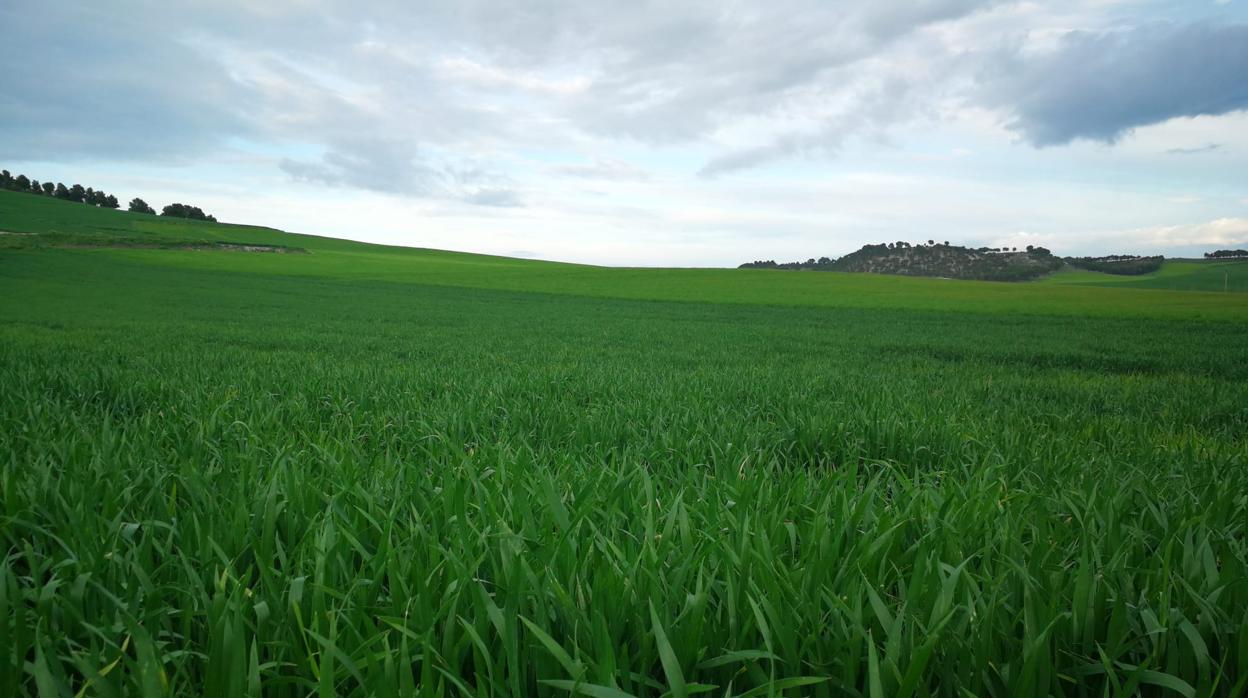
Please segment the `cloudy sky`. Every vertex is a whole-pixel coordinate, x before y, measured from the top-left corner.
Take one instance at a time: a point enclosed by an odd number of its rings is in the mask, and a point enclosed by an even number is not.
[[[710,266],[844,254],[868,242],[936,239],[978,246],[1042,244],[1067,254],[1119,252],[1184,254],[1248,241],[1248,0],[1057,0],[1049,3],[976,0],[802,0],[600,3],[583,0],[413,2],[243,1],[64,2],[0,3],[0,166],[44,180],[78,182],[159,205],[177,200],[201,206],[221,219],[377,242],[604,264]]]

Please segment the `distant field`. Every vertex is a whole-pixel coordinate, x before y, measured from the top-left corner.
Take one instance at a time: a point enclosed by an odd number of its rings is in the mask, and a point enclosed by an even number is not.
[[[1104,285],[1118,288],[1136,288],[1215,292],[1248,293],[1248,260],[1231,261],[1197,260],[1166,260],[1159,271],[1139,276],[1121,276],[1073,269],[1060,272],[1044,279],[1042,283]]]
[[[309,253],[43,247],[28,238],[0,240],[0,620],[0,695],[465,696],[1243,696],[1248,679],[1248,296],[1076,283],[984,283],[810,272],[612,269],[371,246],[260,229],[162,220],[0,192],[0,230],[301,246]]]
[[[1206,294],[1158,294],[1114,286],[1097,293],[1057,284],[988,283],[867,274],[723,269],[653,269],[607,268],[420,249],[389,247],[286,233],[270,229],[176,220],[84,207],[66,214],[60,201],[0,191],[0,217],[6,229],[19,232],[70,231],[109,237],[227,241],[303,247],[310,255],[190,253],[180,250],[128,249],[81,250],[80,254],[113,256],[140,264],[186,269],[233,271],[272,275],[380,281],[615,298],[838,308],[900,308],[1017,314],[1130,316],[1248,320],[1248,305],[1242,297]],[[25,245],[28,239],[7,241],[12,245]]]

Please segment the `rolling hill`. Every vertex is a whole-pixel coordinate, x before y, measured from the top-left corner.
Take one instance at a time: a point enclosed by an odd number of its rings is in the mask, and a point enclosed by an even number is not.
[[[1090,273],[1061,276],[1068,281],[1042,286],[854,273],[836,274],[778,274],[763,270],[631,268],[599,267],[414,248],[382,246],[331,238],[295,234],[272,229],[172,219],[94,208],[28,195],[0,192],[0,229],[36,236],[0,236],[0,246],[25,249],[39,244],[39,235],[73,235],[78,240],[62,254],[99,255],[140,264],[176,268],[408,283],[630,299],[846,308],[905,308],[1000,313],[1176,317],[1248,317],[1248,309],[1239,297],[1197,294],[1151,294],[1141,291],[1152,277],[1115,277]],[[281,256],[220,251],[199,253],[184,249],[153,249],[169,243],[195,245],[206,242],[276,246],[306,250],[307,254]],[[1093,295],[1072,285],[1098,281],[1101,276],[1112,279]],[[1190,274],[1163,270],[1158,278],[1173,278],[1173,288],[1182,288]],[[1192,290],[1213,291],[1203,277]]]
[[[371,245],[258,228],[162,219],[0,192],[0,231],[0,266],[0,695],[418,696],[908,696],[1239,695],[1248,684],[1248,545],[1248,409],[1248,295],[1126,287],[1070,273],[1039,283],[970,282],[856,273],[810,274],[728,269],[617,269]],[[1193,267],[1163,267],[1174,278],[1206,278]]]

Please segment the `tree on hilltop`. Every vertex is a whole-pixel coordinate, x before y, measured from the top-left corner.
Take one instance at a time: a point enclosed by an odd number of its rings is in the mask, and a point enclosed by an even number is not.
[[[136,197],[129,202],[128,207],[129,212],[149,214],[156,214],[156,211],[141,198]]]
[[[212,222],[216,222],[215,217],[204,213],[199,207],[191,206],[179,203],[173,203],[162,208],[161,216],[170,217],[175,217]]]
[[[1248,258],[1248,250],[1238,249],[1225,249],[1204,253],[1204,257],[1208,259],[1233,259]]]

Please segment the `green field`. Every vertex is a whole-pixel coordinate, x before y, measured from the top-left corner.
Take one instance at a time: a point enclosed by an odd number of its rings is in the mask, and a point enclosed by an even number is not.
[[[1109,285],[1118,288],[1133,288],[1234,293],[1248,293],[1248,260],[1185,260],[1165,260],[1161,269],[1153,273],[1136,276],[1121,276],[1089,271],[1072,269],[1063,271],[1044,279],[1043,283]]]
[[[0,192],[0,230],[33,234],[0,236],[0,537],[0,695],[433,696],[1242,696],[1248,675],[1248,295],[1068,283],[980,283],[848,274],[732,270],[612,269],[365,245],[254,228],[173,221]],[[289,245],[301,254],[135,247],[146,239]],[[75,247],[51,247],[39,234],[73,235]]]

